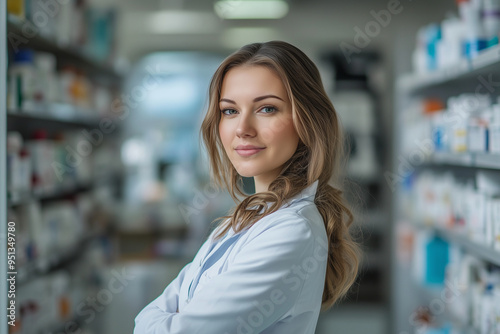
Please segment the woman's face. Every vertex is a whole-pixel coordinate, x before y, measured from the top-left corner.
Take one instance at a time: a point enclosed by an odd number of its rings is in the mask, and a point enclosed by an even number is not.
[[[239,66],[231,69],[227,72],[223,80],[219,105],[221,112],[221,119],[219,125],[219,133],[225,150],[234,167],[240,175],[255,178],[257,192],[267,190],[267,186],[278,176],[282,166],[296,151],[299,139],[293,124],[291,103],[281,79],[271,70],[263,66]]]

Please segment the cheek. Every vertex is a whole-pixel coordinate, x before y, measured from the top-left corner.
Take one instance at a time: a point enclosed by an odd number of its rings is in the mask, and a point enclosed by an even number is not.
[[[227,144],[228,143],[229,133],[228,129],[224,125],[221,121],[219,124],[219,136],[225,148]]]
[[[219,137],[222,139],[224,138],[224,130],[220,122],[218,126]]]
[[[272,133],[273,141],[280,143],[280,146],[291,150],[296,148],[298,141],[298,136],[293,125],[293,121],[291,118],[283,119],[273,124],[273,129]]]
[[[279,136],[282,138],[283,144],[287,149],[288,153],[292,153],[296,150],[298,143],[298,136],[293,127],[287,129]]]
[[[294,126],[291,120],[292,119],[279,117],[280,118],[274,118],[269,120],[265,120],[259,127],[260,136],[264,141],[268,143],[277,142],[281,142],[281,136],[286,135],[290,126]]]

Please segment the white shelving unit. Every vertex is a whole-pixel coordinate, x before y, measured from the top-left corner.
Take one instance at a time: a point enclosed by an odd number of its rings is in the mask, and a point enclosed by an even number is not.
[[[454,82],[469,80],[483,74],[487,74],[493,72],[498,72],[498,67],[500,59],[500,48],[498,45],[482,51],[480,55],[470,60],[462,60],[460,63],[438,71],[418,75],[412,74],[401,77],[396,84],[399,91],[413,94],[424,90],[428,90],[438,86],[444,86]]]
[[[500,251],[494,250],[489,247],[476,242],[471,241],[470,239],[453,231],[450,231],[442,228],[436,227],[432,227],[435,233],[440,236],[444,239],[451,243],[457,244],[466,251],[471,254],[490,263],[500,266]]]
[[[444,99],[464,93],[475,93],[474,89],[485,82],[492,76],[495,82],[499,82],[500,74],[500,45],[485,50],[472,60],[464,60],[460,63],[447,69],[425,74],[409,74],[398,79],[395,88],[395,102],[394,155],[392,171],[396,173],[401,163],[399,158],[408,156],[408,152],[403,152],[402,139],[408,125],[403,122],[403,116],[413,98],[424,97],[438,97]],[[440,289],[437,294],[427,293],[428,289],[416,282],[411,273],[411,264],[401,261],[401,254],[397,254],[399,242],[395,231],[393,240],[392,303],[392,333],[415,333],[414,321],[415,311],[419,306],[429,306],[433,299],[439,298]],[[500,155],[483,153],[467,153],[459,154],[439,152],[427,156],[425,160],[415,166],[415,173],[424,168],[433,170],[433,168],[452,172],[460,170],[469,174],[485,169],[497,173],[500,179]],[[500,252],[488,246],[480,244],[453,230],[440,227],[432,222],[413,226],[416,230],[424,229],[459,247],[462,251],[492,265],[500,266]],[[393,206],[394,228],[396,232],[402,225],[415,223],[415,217],[405,216],[403,212],[402,191],[401,185],[397,185],[393,194]],[[489,91],[495,98],[500,95],[500,88],[495,86],[495,91]],[[476,333],[474,329],[464,326],[462,333]]]
[[[62,200],[75,197],[82,193],[107,185],[113,188],[120,185],[123,173],[112,166],[105,166],[108,170],[92,173],[91,179],[71,180],[57,184],[51,191],[40,193],[29,191],[21,193],[7,190],[6,133],[10,131],[18,131],[23,137],[38,128],[50,132],[72,132],[99,129],[103,117],[112,115],[103,115],[71,105],[51,103],[36,103],[33,110],[6,110],[7,103],[6,99],[7,57],[10,46],[7,36],[11,35],[24,36],[23,26],[26,22],[15,16],[6,13],[6,5],[0,9],[0,34],[5,42],[1,45],[0,70],[0,102],[4,105],[0,114],[0,175],[4,185],[0,194],[0,225],[2,229],[0,236],[0,245],[5,245],[7,226],[6,221],[8,209],[16,208],[30,202],[39,202],[43,208],[46,202]],[[104,236],[106,232],[92,227],[89,223],[71,246],[51,252],[45,257],[35,257],[22,266],[16,266],[16,293],[22,292],[30,283],[60,270],[66,271],[70,267],[82,262],[81,258],[89,247],[95,246],[97,239]],[[97,61],[74,46],[58,44],[52,37],[41,34],[26,39],[22,47],[53,54],[59,63],[76,67],[94,81],[115,91],[120,91],[123,77],[109,64]],[[68,323],[84,324],[76,309],[71,309],[67,318],[36,329],[37,333],[60,332],[68,329],[63,327]],[[0,263],[2,275],[0,286],[3,291],[7,291],[6,284],[7,260],[6,247],[0,247]],[[116,131],[107,135],[103,142],[119,142],[120,127],[116,125]],[[0,321],[0,333],[8,333],[7,318],[4,313]],[[8,300],[1,297],[0,304],[5,313]],[[31,332],[23,328],[23,333]],[[19,312],[19,304],[15,308]]]

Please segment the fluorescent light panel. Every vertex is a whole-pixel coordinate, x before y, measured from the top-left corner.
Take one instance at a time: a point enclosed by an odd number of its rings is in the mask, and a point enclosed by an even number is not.
[[[214,10],[218,16],[224,19],[278,19],[284,17],[288,12],[288,5],[285,1],[279,0],[218,0],[214,5]]]

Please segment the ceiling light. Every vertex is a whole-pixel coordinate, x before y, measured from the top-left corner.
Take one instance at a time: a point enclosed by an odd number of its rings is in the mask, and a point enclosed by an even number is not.
[[[214,10],[218,16],[224,19],[278,19],[284,17],[288,11],[288,5],[285,1],[279,0],[218,0],[214,5]]]

